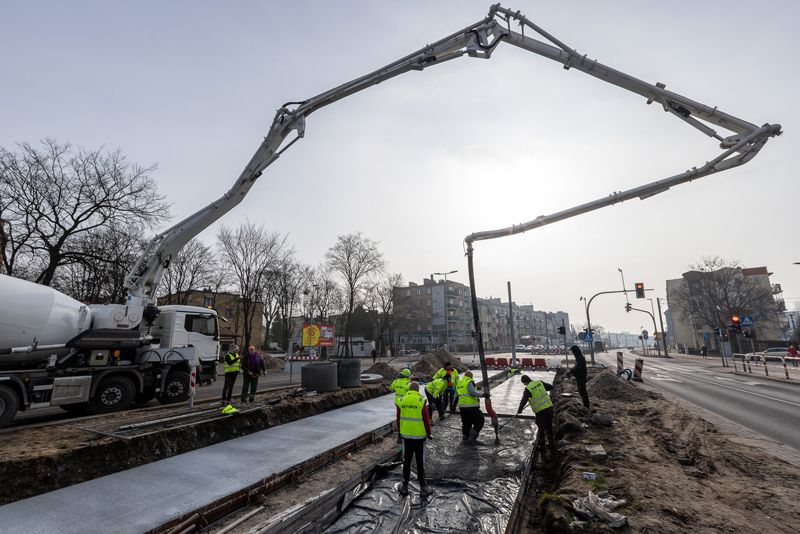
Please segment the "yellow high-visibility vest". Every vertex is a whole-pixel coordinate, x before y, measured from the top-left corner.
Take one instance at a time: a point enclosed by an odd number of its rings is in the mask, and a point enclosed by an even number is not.
[[[531,394],[529,401],[529,403],[534,413],[537,413],[553,406],[551,399],[542,382],[538,380],[531,380],[525,387]]]
[[[447,383],[441,379],[435,379],[426,384],[425,387],[426,392],[430,393],[434,398],[440,397],[447,387]]]
[[[403,396],[408,392],[410,381],[410,379],[405,377],[401,377],[394,380],[390,386],[390,387],[395,393],[396,400]]]
[[[237,374],[240,370],[240,355],[237,353],[228,353],[225,358],[224,363],[225,363],[224,368],[224,373],[231,373],[236,372]],[[233,363],[229,364],[228,361],[228,356],[232,356]]]
[[[417,391],[409,390],[398,403],[400,410],[400,426],[399,431],[402,438],[411,439],[425,439],[427,435],[422,412],[426,400]]]
[[[464,376],[458,383],[456,388],[459,398],[459,405],[464,408],[477,407],[481,404],[479,398],[469,394],[468,389],[468,385],[474,380],[470,377]]]

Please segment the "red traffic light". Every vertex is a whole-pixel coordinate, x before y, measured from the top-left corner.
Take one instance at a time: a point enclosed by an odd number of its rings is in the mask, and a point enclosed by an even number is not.
[[[738,325],[740,322],[740,317],[737,315],[732,315],[731,317],[731,321],[734,325]]]
[[[636,283],[635,284],[635,290],[636,298],[645,298],[645,291],[644,284],[640,282]]]

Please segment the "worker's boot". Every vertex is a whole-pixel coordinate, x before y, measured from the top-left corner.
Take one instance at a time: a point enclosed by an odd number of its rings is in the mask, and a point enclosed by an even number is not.
[[[408,495],[408,482],[403,481],[405,482],[402,482],[398,490],[401,495]]]
[[[477,432],[474,428],[470,430],[469,439],[470,442],[474,442],[478,440],[477,439],[479,434],[478,430]]]
[[[427,484],[421,484],[420,489],[420,495],[421,497],[425,497],[431,495],[433,492]]]

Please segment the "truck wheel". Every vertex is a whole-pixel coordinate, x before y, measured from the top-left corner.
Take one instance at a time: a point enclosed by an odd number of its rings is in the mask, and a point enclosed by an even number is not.
[[[60,405],[59,407],[68,412],[78,414],[82,413],[88,410],[88,403],[74,403],[76,404]]]
[[[180,402],[187,400],[189,396],[190,380],[189,373],[182,371],[174,371],[168,374],[160,400],[164,404],[168,404]]]
[[[92,412],[97,413],[104,413],[122,410],[128,408],[133,402],[135,395],[135,389],[134,385],[130,379],[123,377],[111,377],[102,381],[96,390],[94,396],[90,399],[89,404]]]
[[[17,412],[18,406],[18,399],[16,393],[11,389],[5,386],[0,386],[0,427],[4,426],[13,419]]]

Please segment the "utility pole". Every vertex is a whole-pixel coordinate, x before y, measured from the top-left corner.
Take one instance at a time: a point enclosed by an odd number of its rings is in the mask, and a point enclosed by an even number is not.
[[[661,326],[661,333],[662,341],[664,352],[665,357],[669,357],[668,351],[668,347],[666,337],[666,333],[664,329],[663,316],[659,296],[656,299],[659,317],[659,321]]]
[[[509,325],[511,338],[512,356],[512,366],[516,367],[517,363],[516,348],[516,341],[514,319],[512,300],[511,291],[511,285],[509,280],[507,283],[508,290],[509,308]]]
[[[593,367],[595,365],[595,361],[594,342],[590,319],[589,306],[591,299],[588,301],[583,297],[580,298],[584,300],[587,323],[587,334],[590,338],[590,347],[591,361]],[[595,295],[591,298],[593,299],[597,295]]]

